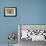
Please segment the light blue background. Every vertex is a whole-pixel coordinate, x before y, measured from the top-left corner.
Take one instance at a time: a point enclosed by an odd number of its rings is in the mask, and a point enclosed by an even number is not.
[[[9,33],[12,32],[16,32],[17,35],[18,30],[17,25],[20,24],[46,24],[46,0],[1,0],[0,3],[0,44],[7,44],[8,43],[8,39],[7,38]],[[17,7],[17,16],[15,17],[4,17],[4,10],[3,12],[5,6],[6,7],[10,7],[8,6],[13,7],[11,6],[16,7]],[[16,38],[16,42],[17,44],[17,40]]]

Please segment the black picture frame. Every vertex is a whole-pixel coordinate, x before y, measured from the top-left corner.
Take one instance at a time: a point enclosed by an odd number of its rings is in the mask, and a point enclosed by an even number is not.
[[[5,7],[4,10],[4,16],[7,17],[16,17],[17,15],[17,7]],[[7,9],[10,13],[11,12],[13,11],[13,15],[12,13],[10,14],[7,13]],[[10,9],[10,10],[9,11],[9,9]]]

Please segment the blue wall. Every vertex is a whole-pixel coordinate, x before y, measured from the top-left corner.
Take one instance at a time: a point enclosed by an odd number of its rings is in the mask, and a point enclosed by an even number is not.
[[[9,33],[10,32],[16,32],[17,33],[18,32],[17,28],[17,24],[46,24],[46,0],[1,0],[0,3],[0,45],[1,43],[4,44],[6,43],[7,45],[8,41],[7,37]],[[4,17],[4,10],[3,12],[5,6],[6,7],[10,7],[8,6],[12,7],[10,6],[17,7],[17,16],[15,17]],[[16,41],[17,43],[17,38]]]

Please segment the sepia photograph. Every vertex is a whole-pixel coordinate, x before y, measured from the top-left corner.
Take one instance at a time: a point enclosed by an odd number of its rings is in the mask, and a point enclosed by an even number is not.
[[[14,16],[12,17],[16,16],[17,12],[16,11],[16,7],[7,7],[5,8],[4,9],[4,16],[8,16],[11,17]]]

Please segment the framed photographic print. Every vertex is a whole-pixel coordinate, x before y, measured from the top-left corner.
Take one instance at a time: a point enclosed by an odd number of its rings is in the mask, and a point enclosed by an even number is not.
[[[17,15],[17,8],[15,7],[5,7],[4,10],[4,16],[9,17],[16,17]]]

